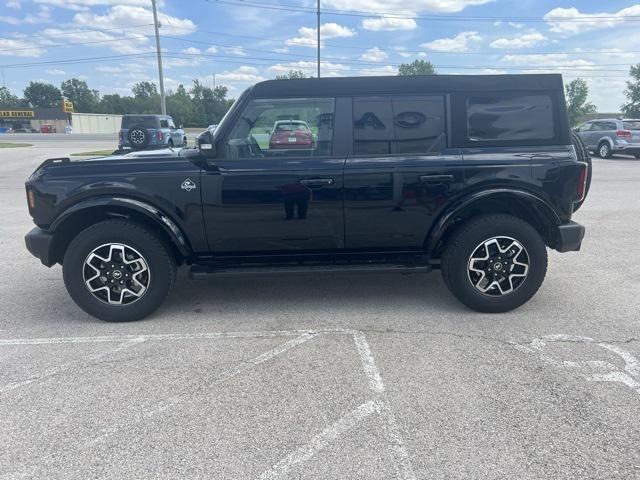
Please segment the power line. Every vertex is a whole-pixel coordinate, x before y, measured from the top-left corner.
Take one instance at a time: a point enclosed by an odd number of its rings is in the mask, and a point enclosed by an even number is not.
[[[519,16],[508,17],[486,16],[467,16],[441,15],[411,14],[403,14],[395,12],[371,12],[355,10],[323,9],[323,13],[330,15],[360,17],[385,17],[401,19],[448,21],[463,21],[482,22],[486,21],[521,22],[540,22],[544,23],[557,22],[566,22],[589,23],[599,20],[634,21],[640,21],[640,15],[617,16],[613,15],[590,15],[586,17],[579,16],[553,17],[546,18],[542,17],[533,17]],[[316,13],[315,9],[311,7],[267,4],[253,1],[211,0],[206,1],[213,3],[273,10],[308,13]]]

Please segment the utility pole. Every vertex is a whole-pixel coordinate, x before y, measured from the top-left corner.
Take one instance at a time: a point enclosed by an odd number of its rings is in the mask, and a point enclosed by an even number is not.
[[[159,29],[160,25],[157,17],[156,0],[151,0],[153,12],[155,34],[157,54],[159,77],[160,94],[161,102],[161,114],[166,115],[166,107],[164,86],[163,71],[161,53],[160,42]]]
[[[319,79],[321,74],[320,69],[320,37],[321,39],[320,30],[320,0],[317,0],[317,76]]]

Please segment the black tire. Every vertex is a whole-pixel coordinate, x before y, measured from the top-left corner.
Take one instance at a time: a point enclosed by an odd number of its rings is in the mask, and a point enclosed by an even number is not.
[[[174,285],[176,277],[176,261],[171,251],[158,237],[142,225],[126,220],[113,219],[100,222],[85,229],[73,239],[66,251],[63,261],[63,275],[66,288],[71,297],[77,305],[90,315],[109,322],[122,322],[139,320],[147,316],[157,309],[165,299]],[[123,304],[117,305],[108,304],[113,291],[92,293],[85,283],[86,272],[91,272],[91,268],[84,263],[92,252],[105,244],[122,244],[139,254],[148,267],[146,282],[146,290],[132,301],[133,295],[120,293],[119,297]],[[105,278],[123,278],[123,272],[116,277],[114,270],[105,272]],[[122,255],[116,252],[111,259],[115,263],[122,263]],[[114,292],[114,297],[118,300],[118,294]],[[97,295],[108,297],[100,299]],[[116,284],[112,289],[120,288]],[[99,279],[94,282],[103,282]]]
[[[636,159],[640,159],[640,153],[635,153],[634,156]]]
[[[174,148],[174,144],[172,139],[169,139],[168,143],[167,144],[168,147],[172,149]]]
[[[185,137],[187,136],[183,137],[183,140],[182,147],[186,148],[187,146],[187,137]]]
[[[545,244],[539,233],[528,223],[511,215],[495,214],[473,218],[458,228],[446,244],[441,260],[441,268],[445,283],[457,299],[470,308],[479,312],[498,313],[512,310],[527,302],[537,291],[543,282],[547,268],[547,254]],[[513,291],[500,295],[491,295],[492,290],[483,293],[473,285],[469,268],[472,254],[485,242],[498,237],[508,237],[520,243],[528,260],[528,275],[522,279],[515,279]],[[523,258],[519,252],[516,256],[521,263]],[[496,293],[498,288],[493,287]]]
[[[598,145],[596,152],[597,155],[601,158],[608,159],[609,157],[610,159],[612,154],[610,145],[605,140]]]
[[[127,137],[129,144],[133,150],[142,150],[146,148],[150,143],[151,137],[147,129],[141,125],[137,125],[130,128],[127,133]]]
[[[586,199],[587,195],[588,195],[592,179],[592,159],[586,146],[581,138],[573,130],[571,133],[571,139],[577,155],[577,160],[580,162],[587,163],[588,167],[585,194],[582,201],[574,203],[573,211],[576,212],[582,205]]]

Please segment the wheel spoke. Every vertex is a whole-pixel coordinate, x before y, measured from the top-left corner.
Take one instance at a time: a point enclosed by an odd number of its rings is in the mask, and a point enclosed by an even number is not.
[[[87,257],[84,263],[83,274],[86,287],[93,296],[103,302],[112,305],[127,305],[136,301],[144,295],[149,288],[150,280],[150,271],[147,261],[138,251],[127,245],[119,243],[110,243],[101,245],[93,250]]]

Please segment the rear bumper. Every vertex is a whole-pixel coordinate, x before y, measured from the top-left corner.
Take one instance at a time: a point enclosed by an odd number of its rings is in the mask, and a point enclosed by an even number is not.
[[[56,262],[53,255],[53,235],[50,233],[45,231],[38,227],[34,227],[25,237],[25,243],[28,251],[42,262],[45,266],[49,267],[53,266]]]
[[[636,143],[632,143],[634,144],[622,145],[615,145],[613,148],[613,152],[618,153],[633,155],[640,153],[640,144]]]
[[[556,250],[560,252],[579,251],[581,247],[581,244],[585,234],[585,227],[573,221],[568,221],[570,222],[558,226],[558,233]]]

